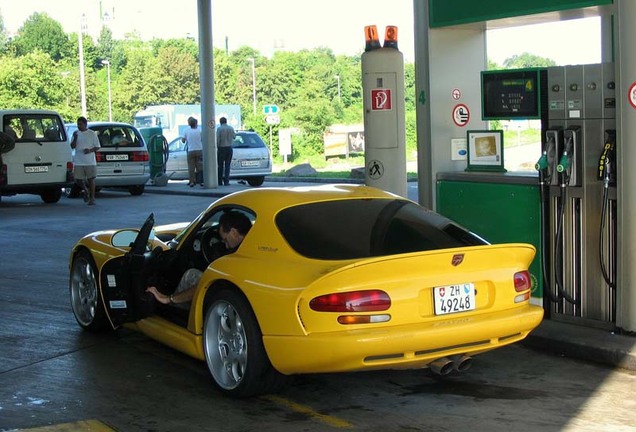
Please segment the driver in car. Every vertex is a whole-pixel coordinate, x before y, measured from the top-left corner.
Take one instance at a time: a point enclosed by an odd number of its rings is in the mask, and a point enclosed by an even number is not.
[[[150,286],[145,290],[152,294],[158,302],[165,304],[176,305],[179,307],[189,309],[195,290],[202,275],[202,271],[196,268],[190,268],[183,274],[177,287],[172,295],[167,295],[160,292],[156,286]],[[230,211],[220,216],[219,223],[219,235],[227,250],[226,255],[236,251],[249,231],[252,225],[249,219],[245,214],[235,211]]]

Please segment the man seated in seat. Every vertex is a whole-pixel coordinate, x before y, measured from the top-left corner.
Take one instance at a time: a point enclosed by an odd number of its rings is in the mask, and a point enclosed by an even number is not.
[[[237,211],[231,211],[222,214],[219,220],[219,235],[227,250],[226,255],[236,251],[249,231],[252,225],[248,217],[244,214]],[[160,292],[156,286],[150,286],[145,290],[151,293],[160,303],[165,304],[176,305],[182,308],[189,309],[195,291],[203,272],[196,268],[189,268],[183,275],[177,287],[172,295],[167,295]]]

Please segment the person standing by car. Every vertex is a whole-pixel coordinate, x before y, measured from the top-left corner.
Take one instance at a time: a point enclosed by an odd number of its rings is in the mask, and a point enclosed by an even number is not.
[[[87,119],[82,116],[77,119],[78,130],[74,133],[70,144],[71,148],[75,150],[74,163],[74,175],[76,183],[81,190],[85,201],[90,205],[95,205],[95,179],[97,175],[97,165],[95,153],[100,149],[100,145],[98,137],[95,131],[87,128]]]
[[[237,211],[230,211],[220,216],[218,232],[221,241],[225,246],[224,255],[234,253],[240,245],[252,226],[251,222],[246,215]],[[203,273],[199,268],[190,268],[183,274],[177,287],[172,295],[167,295],[160,292],[156,286],[150,286],[145,290],[152,294],[158,302],[163,304],[178,305],[185,309],[189,309],[189,305],[194,295],[195,290]]]
[[[198,120],[193,117],[188,117],[188,124],[190,128],[185,130],[182,138],[182,142],[187,143],[187,159],[189,179],[188,187],[193,187],[198,183],[203,187],[203,165],[202,142],[201,132],[198,126]]]
[[[226,117],[220,117],[220,125],[216,131],[217,156],[218,170],[218,182],[219,186],[224,185],[229,185],[230,167],[233,154],[232,145],[236,135],[235,131],[232,126],[228,125]]]

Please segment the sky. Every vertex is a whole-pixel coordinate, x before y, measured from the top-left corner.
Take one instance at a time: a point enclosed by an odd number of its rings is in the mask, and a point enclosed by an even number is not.
[[[364,26],[376,24],[382,39],[386,25],[398,25],[399,47],[408,62],[414,62],[413,0],[321,0],[312,3],[306,0],[212,0],[212,29],[214,46],[231,50],[247,44],[269,57],[277,48],[292,51],[328,46],[336,54],[356,55],[364,50]],[[61,23],[67,33],[79,31],[82,13],[86,16],[87,32],[96,38],[101,27],[100,16],[108,16],[115,39],[120,38],[127,32],[136,31],[142,39],[165,38],[198,37],[197,0],[0,0],[0,14],[9,33],[15,33],[34,12],[44,12]],[[555,60],[558,65],[596,63],[600,62],[600,21],[597,17],[580,20],[526,26],[518,28],[488,31],[488,57],[499,64],[513,55],[528,52]]]

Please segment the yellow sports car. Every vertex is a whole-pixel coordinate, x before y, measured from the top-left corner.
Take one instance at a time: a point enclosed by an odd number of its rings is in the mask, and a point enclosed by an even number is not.
[[[70,293],[73,312],[80,326],[93,332],[127,325],[170,347],[205,361],[217,387],[227,395],[240,398],[279,390],[293,374],[427,367],[440,374],[467,369],[474,355],[522,340],[542,321],[543,309],[530,304],[531,279],[528,269],[536,250],[529,244],[492,245],[448,219],[409,200],[374,188],[354,185],[327,185],[314,187],[268,188],[238,192],[217,200],[190,223],[156,226],[151,214],[141,228],[94,232],[84,237],[73,247],[70,257]],[[188,297],[192,302],[173,304],[181,277],[192,269],[200,270]],[[222,225],[227,213],[250,219],[243,236]],[[148,291],[149,286],[157,287],[157,295]],[[241,237],[237,247],[229,240]]]

